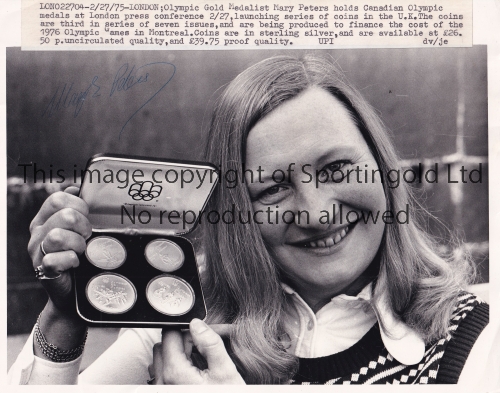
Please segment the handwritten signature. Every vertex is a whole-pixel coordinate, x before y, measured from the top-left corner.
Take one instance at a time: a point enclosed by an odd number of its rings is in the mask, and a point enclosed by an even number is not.
[[[121,128],[119,135],[120,138],[125,128],[132,118],[140,111],[164,89],[174,76],[177,68],[172,63],[164,62],[154,62],[137,67],[126,63],[119,67],[109,88],[109,97],[120,93],[129,91],[139,85],[145,85],[153,81],[154,77],[151,75],[156,66],[165,66],[171,69],[171,74],[159,73],[166,78],[160,81],[161,86],[140,105],[127,119]],[[106,83],[96,75],[88,85],[85,90],[80,90],[76,89],[74,83],[65,83],[57,88],[40,116],[49,118],[65,110],[72,110],[74,118],[78,117],[85,103],[94,98],[101,97],[101,92],[106,90]]]
[[[129,63],[126,63],[120,67],[115,75],[114,79],[109,96],[112,96],[115,92],[120,91],[126,91],[130,89],[136,85],[136,84],[148,82],[149,74],[141,75],[137,76],[137,70],[135,69],[135,65],[128,71],[129,67]]]
[[[91,82],[85,91],[78,91],[74,90],[74,83],[69,84],[65,82],[60,92],[60,87],[58,87],[41,116],[51,117],[57,112],[64,109],[74,108],[74,117],[77,117],[81,110],[86,99],[90,97],[96,97],[100,96],[99,90],[101,86],[97,85],[98,76],[94,76]]]

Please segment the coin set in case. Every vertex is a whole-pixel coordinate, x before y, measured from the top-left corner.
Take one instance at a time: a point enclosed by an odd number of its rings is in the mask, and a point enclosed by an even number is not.
[[[205,319],[206,308],[194,249],[190,241],[182,236],[195,228],[197,215],[203,210],[217,181],[217,175],[214,167],[207,163],[166,161],[157,159],[112,155],[98,155],[89,160],[79,196],[89,205],[89,220],[92,226],[92,235],[87,241],[86,251],[80,256],[80,265],[74,272],[77,313],[88,323],[95,326],[125,326],[150,327],[173,326],[186,327],[193,318]]]

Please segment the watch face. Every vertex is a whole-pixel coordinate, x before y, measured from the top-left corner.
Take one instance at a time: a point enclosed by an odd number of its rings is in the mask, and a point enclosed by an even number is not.
[[[152,307],[161,313],[172,316],[182,315],[190,311],[194,304],[195,300],[195,296],[193,290],[189,284],[183,280],[169,275],[162,275],[151,280],[147,286],[146,293],[147,298]]]
[[[133,307],[137,298],[137,293],[135,287],[129,280],[122,276],[114,273],[103,273],[92,278],[87,285],[86,292],[87,298],[93,307],[105,313],[112,314],[118,314],[125,313]]]
[[[88,242],[87,247],[85,252],[88,260],[97,267],[102,269],[109,270],[115,269],[121,266],[126,260],[127,253],[125,248],[121,242],[114,238],[106,236],[100,236],[94,238]]]
[[[152,266],[161,271],[166,272],[172,272],[179,269],[184,264],[184,253],[180,247],[172,241],[164,239],[158,239],[150,242],[145,249],[145,258]]]

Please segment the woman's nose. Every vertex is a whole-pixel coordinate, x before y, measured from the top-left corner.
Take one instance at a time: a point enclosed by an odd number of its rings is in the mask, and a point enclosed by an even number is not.
[[[295,217],[295,225],[302,227],[324,229],[338,218],[340,204],[334,193],[330,187],[319,187],[317,188],[310,184],[306,184],[297,191],[294,199],[295,205],[295,209],[298,213]],[[307,215],[307,221],[305,218]]]

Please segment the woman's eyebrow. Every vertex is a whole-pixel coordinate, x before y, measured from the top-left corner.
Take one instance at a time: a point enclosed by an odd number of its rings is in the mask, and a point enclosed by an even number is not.
[[[354,145],[338,145],[326,151],[315,158],[314,162],[306,163],[312,165],[323,165],[332,159],[351,158],[354,156],[360,155],[362,153],[362,149],[358,146]]]

